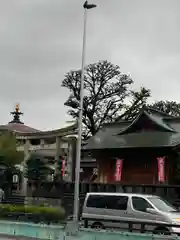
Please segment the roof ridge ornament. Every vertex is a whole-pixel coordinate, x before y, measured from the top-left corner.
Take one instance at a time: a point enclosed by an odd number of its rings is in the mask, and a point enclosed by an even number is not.
[[[9,114],[13,115],[13,120],[10,122],[8,123],[13,123],[24,124],[24,123],[20,121],[20,116],[24,114],[21,112],[20,111],[20,105],[18,102],[15,107],[15,111],[14,111]]]

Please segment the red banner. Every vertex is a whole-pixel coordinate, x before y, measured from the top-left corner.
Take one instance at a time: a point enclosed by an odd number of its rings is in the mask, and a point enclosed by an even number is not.
[[[158,168],[158,181],[160,182],[164,182],[165,180],[165,157],[159,157],[157,158]]]
[[[62,157],[62,162],[61,171],[63,177],[65,173],[65,157]]]
[[[123,160],[121,159],[116,159],[116,163],[115,176],[115,181],[121,181],[122,175]]]

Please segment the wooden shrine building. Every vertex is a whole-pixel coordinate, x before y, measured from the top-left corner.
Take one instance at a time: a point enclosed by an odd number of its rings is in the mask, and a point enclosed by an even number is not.
[[[179,158],[180,146],[180,117],[173,117],[151,108],[144,108],[139,113],[135,120],[131,122],[125,121],[121,121],[110,124],[105,124],[97,133],[97,134],[89,139],[86,146],[85,145],[82,152],[91,152],[92,158],[96,159],[96,170],[93,170],[95,176],[88,180],[103,183],[112,183],[119,182],[127,184],[140,184],[177,183],[180,178],[180,172],[179,168],[180,162]],[[88,169],[86,174],[89,176]]]

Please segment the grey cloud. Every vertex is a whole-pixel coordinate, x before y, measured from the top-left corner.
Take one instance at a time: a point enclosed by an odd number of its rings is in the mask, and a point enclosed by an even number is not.
[[[68,118],[66,114],[67,109],[62,105],[68,96],[68,91],[60,87],[61,82],[66,72],[72,69],[80,68],[81,64],[82,45],[83,11],[82,5],[85,1],[81,0],[71,1],[73,0],[5,0],[0,0],[0,79],[1,83],[0,94],[0,106],[2,110],[2,124],[10,120],[9,112],[16,102],[20,102],[25,113],[24,118],[25,122],[29,124],[42,129],[47,128],[55,128]],[[179,28],[180,17],[179,12],[180,3],[179,0],[151,0],[126,0],[128,1],[116,0],[107,1],[101,0],[88,0],[98,5],[98,7],[88,13],[88,21],[86,61],[87,64],[103,59],[107,59],[120,66],[123,72],[130,72],[135,82],[135,87],[142,85],[146,86],[152,89],[153,99],[171,99],[180,101],[179,93],[178,89],[179,85],[179,70],[180,47],[179,43],[180,39]]]

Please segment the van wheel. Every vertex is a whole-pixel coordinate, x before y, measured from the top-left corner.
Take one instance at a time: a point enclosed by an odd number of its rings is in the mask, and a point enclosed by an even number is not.
[[[98,222],[94,222],[91,226],[91,228],[96,229],[103,229],[104,227],[102,223]]]
[[[171,234],[169,230],[169,229],[161,227],[157,227],[153,232],[153,234],[164,235],[170,235]]]

